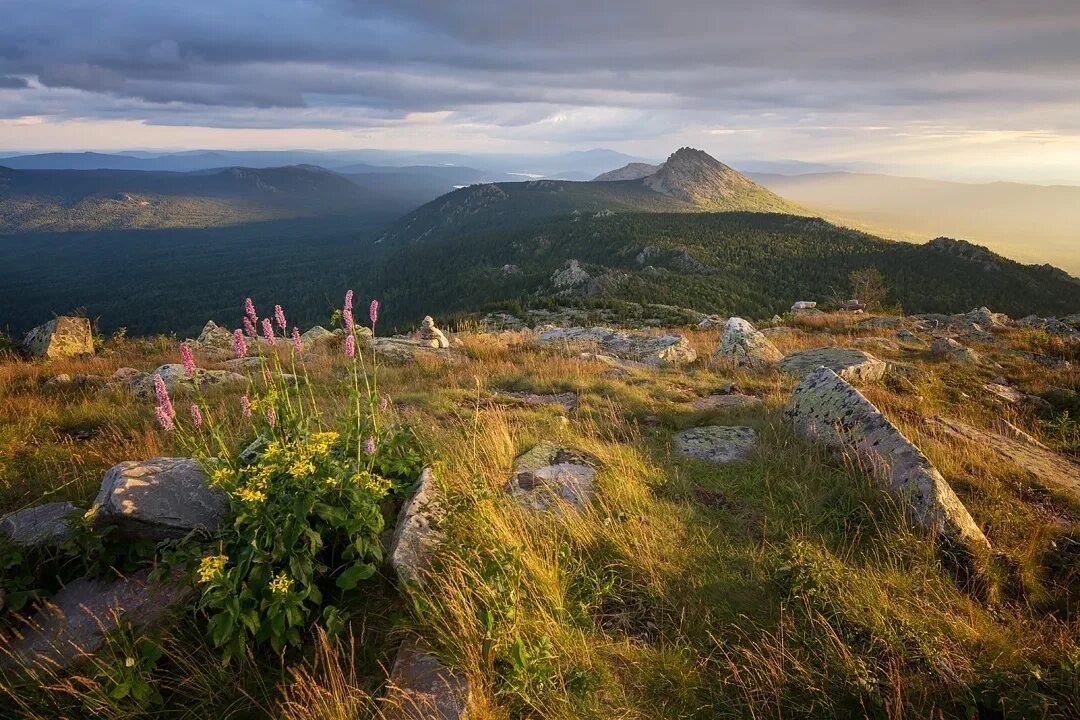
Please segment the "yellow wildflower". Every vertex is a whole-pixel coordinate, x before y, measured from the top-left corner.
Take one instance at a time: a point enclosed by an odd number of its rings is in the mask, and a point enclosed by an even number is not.
[[[278,442],[275,441],[268,444],[262,455],[262,459],[271,459],[282,454],[283,449]]]
[[[392,483],[389,479],[367,472],[355,473],[352,478],[352,482],[359,485],[366,490],[378,497],[382,497],[388,492],[391,487]]]
[[[305,459],[301,459],[293,463],[293,464],[289,469],[289,474],[295,478],[303,478],[315,473],[315,467],[311,460]]]
[[[219,577],[228,561],[228,557],[224,555],[216,555],[214,556],[206,556],[201,559],[197,574],[200,582],[205,583],[215,580]]]
[[[269,588],[272,593],[276,595],[284,595],[289,592],[291,585],[291,581],[286,573],[282,571],[275,576],[269,583]]]
[[[233,477],[232,471],[228,468],[217,468],[211,475],[211,485],[216,486],[227,484]]]
[[[242,502],[257,503],[262,502],[266,500],[266,493],[260,490],[249,486],[243,486],[236,493]]]

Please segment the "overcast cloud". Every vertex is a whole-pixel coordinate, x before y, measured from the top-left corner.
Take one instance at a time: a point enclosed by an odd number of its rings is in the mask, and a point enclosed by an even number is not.
[[[1002,177],[1080,182],[1080,6],[1076,0],[761,0],[757,2],[556,0],[521,2],[483,0],[367,2],[340,0],[109,0],[0,0],[0,149],[162,147],[370,147],[536,151],[605,146],[659,158],[681,144],[694,144],[725,158],[800,159],[956,177]]]

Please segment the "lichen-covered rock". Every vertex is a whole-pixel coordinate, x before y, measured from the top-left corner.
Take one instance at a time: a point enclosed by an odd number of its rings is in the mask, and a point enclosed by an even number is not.
[[[755,329],[751,323],[739,317],[734,317],[729,319],[725,325],[720,341],[713,357],[717,361],[729,362],[739,367],[762,368],[773,365],[782,359],[783,355],[762,333]]]
[[[387,694],[383,700],[383,716],[387,720],[466,720],[471,696],[471,689],[467,678],[464,674],[449,669],[434,656],[421,650],[412,642],[408,642],[399,649],[389,679]]]
[[[162,457],[147,460],[121,462],[106,472],[92,509],[96,525],[115,525],[122,536],[157,540],[182,537],[192,530],[210,533],[218,529],[228,512],[228,500],[224,494],[211,486],[198,461],[192,458],[174,458]]]
[[[505,490],[522,505],[533,510],[550,510],[558,507],[561,501],[579,510],[585,509],[595,495],[595,483],[598,461],[588,454],[545,441],[538,444],[517,458],[513,466],[511,478]]]
[[[697,398],[690,402],[693,410],[701,412],[710,412],[747,409],[760,407],[763,403],[761,399],[753,396],[738,394],[715,394]]]
[[[144,373],[132,382],[133,393],[140,399],[149,399],[155,397],[154,375],[160,375],[170,393],[199,390],[203,393],[217,386],[243,384],[248,382],[248,378],[241,374],[226,370],[211,370],[197,367],[193,378],[188,377],[182,364],[164,364],[150,373]]]
[[[22,636],[10,649],[10,657],[4,662],[26,667],[40,667],[61,670],[67,669],[101,648],[107,635],[122,627],[139,629],[155,623],[169,610],[186,601],[191,596],[191,587],[185,584],[149,582],[147,570],[135,574],[114,579],[78,579],[60,590],[45,607],[34,614],[21,631]]]
[[[603,327],[573,327],[569,328],[556,328],[540,333],[538,342],[548,344],[564,344],[568,346],[583,347],[620,358],[643,363],[651,367],[684,365],[696,361],[696,352],[685,337],[678,335],[659,336],[618,331]]]
[[[406,583],[420,583],[430,566],[431,557],[444,539],[438,525],[444,514],[441,493],[436,483],[434,475],[430,469],[424,469],[414,492],[401,508],[391,543],[389,555],[391,565],[400,579]]]
[[[71,502],[51,502],[17,511],[9,514],[0,519],[0,533],[16,544],[31,547],[53,544],[62,540],[67,536],[69,528],[68,517],[77,510]]]
[[[805,376],[820,367],[828,367],[848,382],[859,383],[867,383],[880,381],[886,373],[887,364],[866,351],[836,347],[824,347],[795,352],[783,358],[778,364],[779,370],[799,376]]]
[[[191,343],[195,348],[203,350],[209,350],[228,351],[232,349],[233,338],[230,331],[217,325],[213,320],[207,322],[196,339]]]
[[[907,504],[910,518],[920,527],[959,542],[974,551],[989,549],[989,543],[960,500],[926,456],[861,393],[828,368],[821,368],[808,375],[795,390],[787,411],[794,423],[796,433],[831,448],[851,452]]]
[[[758,438],[753,428],[737,426],[703,426],[680,431],[673,436],[674,447],[679,454],[713,463],[724,464],[746,459],[753,453]]]
[[[89,319],[78,317],[60,316],[36,327],[27,333],[23,340],[23,348],[34,357],[54,359],[94,354],[93,336]]]

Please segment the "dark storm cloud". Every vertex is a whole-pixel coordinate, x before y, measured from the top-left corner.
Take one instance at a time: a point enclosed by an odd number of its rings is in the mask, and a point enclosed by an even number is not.
[[[44,89],[82,92],[28,93],[18,101],[24,113],[66,117],[133,117],[153,122],[234,127],[243,122],[236,109],[287,108],[274,117],[252,113],[252,127],[268,122],[295,127],[376,124],[415,112],[451,111],[507,127],[522,126],[546,117],[554,108],[597,107],[694,113],[863,111],[899,105],[930,108],[952,105],[980,106],[982,113],[1022,112],[1032,104],[1072,103],[1080,92],[1080,2],[1065,0],[1024,2],[993,0],[765,0],[753,3],[694,0],[659,2],[653,0],[512,2],[508,0],[349,2],[342,0],[185,0],[116,0],[106,3],[55,0],[35,3],[8,3],[0,29],[0,89],[24,89],[29,76]],[[625,123],[614,122],[613,140],[626,131]]]

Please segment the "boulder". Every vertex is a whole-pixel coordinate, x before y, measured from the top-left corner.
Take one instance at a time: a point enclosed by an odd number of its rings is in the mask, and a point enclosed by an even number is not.
[[[554,509],[565,503],[578,510],[584,510],[595,496],[595,479],[599,462],[593,457],[575,449],[563,447],[547,441],[538,444],[515,460],[512,471],[512,476],[505,489],[521,505],[530,509],[541,511]]]
[[[78,510],[71,502],[51,502],[17,511],[9,514],[0,519],[0,533],[17,545],[33,547],[55,544],[66,537],[69,529],[68,517]]]
[[[678,335],[658,336],[614,330],[602,327],[573,327],[569,328],[555,328],[541,333],[537,339],[539,343],[547,344],[552,343],[570,346],[583,346],[591,350],[598,350],[602,354],[642,363],[652,367],[685,365],[696,360],[696,352],[685,337]]]
[[[973,350],[956,341],[955,339],[946,337],[940,337],[933,342],[930,348],[931,353],[936,356],[945,359],[950,359],[960,362],[976,364],[981,362],[981,356]]]
[[[381,358],[388,362],[396,364],[405,364],[416,361],[420,358],[450,359],[456,353],[448,353],[417,340],[395,337],[374,339],[374,348]]]
[[[182,537],[192,530],[210,533],[218,529],[229,511],[229,502],[222,492],[210,486],[207,477],[198,461],[192,458],[174,458],[163,457],[146,460],[122,462],[107,471],[92,509],[95,525],[115,525],[122,536],[157,540]]]
[[[406,642],[398,651],[388,682],[388,690],[383,700],[382,717],[388,720],[466,720],[471,696],[470,685],[466,676],[445,666],[433,655],[422,651],[413,642]]]
[[[817,305],[817,301],[796,301],[791,308],[791,312],[797,314],[804,311],[816,309]]]
[[[788,373],[803,377],[820,367],[830,368],[842,378],[853,383],[867,383],[880,381],[885,374],[887,366],[885,362],[865,351],[838,347],[823,347],[795,352],[783,358],[778,365],[779,369]]]
[[[1040,486],[1068,497],[1075,503],[1080,502],[1080,465],[1050,450],[1019,429],[1003,420],[999,420],[998,431],[981,430],[952,419],[937,416],[934,420],[935,429],[945,435],[972,443],[982,452],[989,452],[1022,470],[1030,480]]]
[[[46,606],[36,612],[21,631],[21,638],[11,646],[7,662],[26,667],[41,667],[55,671],[68,669],[103,646],[108,635],[122,627],[138,630],[156,622],[170,609],[186,601],[192,593],[190,586],[183,584],[149,582],[147,570],[132,575],[106,579],[80,578],[61,589]]]
[[[339,341],[338,336],[321,326],[315,326],[301,334],[301,344],[305,351],[314,351],[323,349],[333,345]]]
[[[89,318],[60,316],[34,328],[26,334],[21,345],[33,357],[53,359],[94,354],[93,336]]]
[[[420,583],[430,566],[431,556],[444,539],[438,525],[445,513],[441,503],[441,494],[431,470],[425,468],[412,495],[402,506],[391,542],[389,557],[391,565],[403,583]]]
[[[989,542],[952,489],[924,454],[864,396],[830,369],[822,367],[807,376],[794,391],[787,413],[792,418],[796,433],[830,448],[850,452],[905,503],[910,518],[918,526],[964,545],[973,551],[983,551],[989,548]]]
[[[150,373],[144,373],[132,382],[132,389],[137,398],[150,399],[155,397],[154,374],[161,376],[170,394],[182,391],[192,391],[197,390],[204,392],[218,386],[248,383],[248,378],[241,374],[226,370],[210,370],[197,367],[193,378],[188,377],[182,364],[176,363],[162,365]]]
[[[724,326],[722,325],[726,322],[726,318],[718,315],[707,315],[696,324],[699,329],[711,329]]]
[[[713,360],[733,363],[736,367],[764,368],[775,364],[783,358],[783,354],[760,332],[747,321],[738,317],[732,317],[726,323],[718,346],[713,356]]]
[[[228,330],[219,326],[212,320],[206,323],[196,340],[192,341],[191,345],[195,348],[203,350],[210,350],[229,351],[232,349],[233,339],[232,333]]]
[[[763,405],[762,399],[756,397],[739,394],[713,394],[708,396],[696,398],[691,402],[692,409],[699,412],[712,412],[756,408]]]
[[[449,348],[450,344],[445,335],[435,325],[433,318],[430,316],[424,316],[419,333],[420,342],[425,345],[432,348]]]
[[[717,464],[725,464],[746,459],[752,454],[757,442],[757,437],[753,428],[738,426],[703,426],[680,431],[673,436],[674,446],[677,452],[682,455]]]

